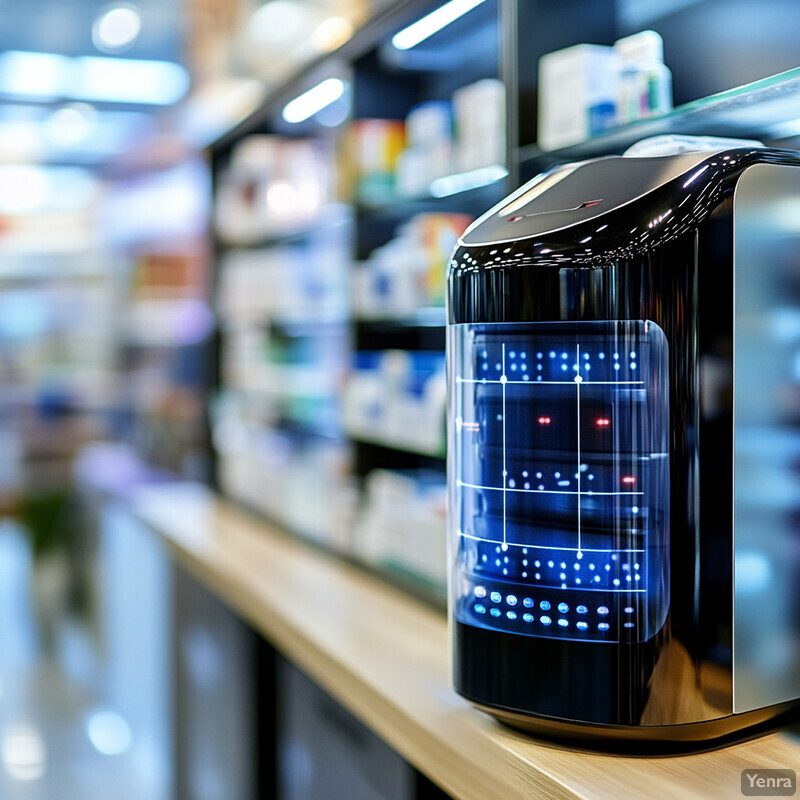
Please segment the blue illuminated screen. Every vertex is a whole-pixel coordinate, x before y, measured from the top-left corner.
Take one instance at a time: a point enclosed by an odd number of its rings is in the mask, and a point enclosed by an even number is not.
[[[449,326],[448,339],[450,400],[449,413],[449,463],[452,609],[460,622],[521,635],[603,642],[644,641],[662,627],[668,604],[668,347],[662,330],[651,321],[611,322],[466,324]]]

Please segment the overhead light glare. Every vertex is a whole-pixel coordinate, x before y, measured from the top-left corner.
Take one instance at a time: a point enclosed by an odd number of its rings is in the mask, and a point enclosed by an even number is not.
[[[71,58],[48,53],[17,51],[8,51],[0,55],[0,95],[38,98],[66,98],[90,101],[152,105],[170,105],[181,99],[189,88],[189,73],[180,65],[173,62],[107,57],[81,57]]]
[[[337,100],[344,94],[345,84],[341,79],[330,78],[323,81],[294,99],[285,106],[282,112],[283,119],[290,123],[298,123],[308,119]]]
[[[509,171],[501,165],[487,166],[465,172],[444,176],[433,181],[430,188],[431,195],[435,197],[444,197],[488,185],[507,176]]]
[[[19,51],[7,51],[0,55],[0,93],[8,95],[40,99],[55,98],[65,95],[68,86],[71,58],[50,53]]]
[[[392,39],[393,46],[400,50],[406,50],[414,47],[485,1],[483,0],[450,0],[450,1],[397,33]]]
[[[127,5],[120,5],[109,9],[99,16],[95,21],[92,32],[93,42],[98,49],[104,52],[118,52],[129,47],[137,38],[141,29],[141,18],[135,7]]]
[[[119,58],[91,57],[74,58],[72,96],[83,100],[160,105],[171,105],[183,97],[189,86],[189,75],[182,66],[173,62]]]

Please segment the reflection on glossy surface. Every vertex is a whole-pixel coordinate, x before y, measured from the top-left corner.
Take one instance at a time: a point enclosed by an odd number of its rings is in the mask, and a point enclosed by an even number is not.
[[[797,256],[800,251],[800,230],[785,212],[797,209],[800,192],[800,170],[759,165],[746,172],[736,189],[734,205],[736,216],[735,260],[736,278],[735,374],[735,525],[734,708],[740,712],[800,695],[800,643],[797,632],[800,621],[800,595],[796,586],[800,570],[800,415],[797,410],[800,387],[797,372],[800,338],[796,322],[800,316],[800,282],[797,275]]]

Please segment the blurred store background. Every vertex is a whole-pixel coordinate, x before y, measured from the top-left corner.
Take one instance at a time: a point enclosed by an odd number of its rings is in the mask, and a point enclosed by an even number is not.
[[[181,480],[206,483],[240,507],[442,610],[445,596],[445,264],[459,233],[510,189],[551,163],[620,151],[645,134],[678,131],[757,136],[795,146],[800,133],[798,47],[795,3],[764,0],[755,23],[745,3],[717,0],[535,0],[401,0],[0,0],[0,797],[4,800],[168,799],[243,800],[271,781],[284,787],[264,797],[412,797],[409,778],[398,766],[392,788],[314,795],[309,764],[322,708],[304,679],[279,662],[270,679],[287,688],[287,743],[270,778],[262,777],[270,765],[236,744],[258,722],[259,684],[242,680],[264,654],[246,627],[172,568],[160,545],[128,512],[125,499],[140,486]],[[658,106],[637,105],[614,117],[616,84],[601,98],[602,128],[588,128],[590,106],[567,110],[578,120],[578,138],[566,139],[538,98],[540,56],[583,42],[606,45],[646,29],[658,32],[645,66],[627,66],[660,81]],[[331,738],[317,776],[342,769]],[[360,723],[343,716],[339,727],[352,731]]]

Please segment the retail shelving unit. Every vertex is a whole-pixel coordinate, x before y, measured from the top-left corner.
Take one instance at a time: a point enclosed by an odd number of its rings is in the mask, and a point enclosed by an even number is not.
[[[797,110],[798,69],[776,74],[800,61],[781,24],[785,2],[771,0],[760,9],[758,29],[731,17],[721,0],[680,4],[669,11],[654,3],[613,0],[572,0],[562,3],[486,0],[427,40],[405,51],[392,45],[392,36],[439,5],[425,0],[407,0],[373,20],[338,51],[314,63],[273,94],[261,109],[211,147],[216,225],[217,374],[212,406],[216,485],[222,492],[292,531],[363,563],[441,605],[444,598],[444,272],[447,250],[419,255],[426,237],[452,235],[520,183],[552,164],[619,152],[644,137],[667,133],[731,135],[791,143],[800,132]],[[560,150],[544,151],[536,143],[537,61],[546,52],[585,41],[604,45],[648,26],[664,37],[665,60],[674,75],[676,109],[665,116],[632,124]],[[505,89],[500,106],[484,101],[483,117],[503,117],[502,142],[476,155],[458,138],[476,124],[460,98],[453,103],[462,130],[438,152],[436,102],[451,100],[468,88],[494,82]],[[340,82],[341,98],[301,122],[287,122],[281,112],[290,101],[323,82]],[[409,169],[409,158],[434,130],[426,160]],[[699,27],[715,31],[702,48],[691,48]],[[480,130],[474,139],[486,142],[498,133]],[[410,118],[421,107],[430,111],[424,120]]]
[[[775,742],[776,766],[797,765],[796,745],[781,738],[697,761],[697,770],[669,761],[615,761],[546,748],[499,727],[445,695],[447,661],[444,618],[378,583],[394,583],[441,607],[444,596],[444,257],[433,267],[412,252],[430,220],[475,218],[527,179],[554,164],[617,153],[644,137],[670,133],[747,137],[792,147],[800,133],[800,49],[788,21],[798,14],[792,0],[767,0],[754,7],[738,0],[566,0],[486,0],[423,44],[402,52],[390,44],[393,35],[440,4],[429,0],[405,0],[386,10],[335,52],[308,66],[268,98],[262,108],[210,148],[215,200],[216,375],[211,404],[216,490],[270,520],[260,524],[217,500],[200,502],[196,527],[173,515],[167,498],[147,523],[163,533],[183,564],[409,761],[459,797],[528,797],[535,791],[555,797],[638,796],[666,780],[666,794],[699,797],[739,794],[738,776],[751,757],[767,759]],[[676,110],[562,149],[547,151],[537,145],[537,63],[542,54],[583,42],[606,44],[647,27],[659,31],[673,79]],[[464,87],[497,78],[503,84],[505,133],[500,157],[466,165],[456,160],[438,174],[395,183],[396,138],[404,120],[423,103],[447,100]],[[425,690],[400,678],[398,695],[390,687],[372,692],[394,642],[400,647],[415,640],[437,674]],[[323,112],[293,124],[281,117],[285,105],[314,86],[341,80],[342,96]],[[381,581],[275,534],[275,528],[316,542],[379,575]],[[362,636],[375,638],[362,656],[348,650],[350,617]],[[354,139],[381,153],[370,168],[352,157]],[[316,602],[336,611],[329,627],[305,612]],[[268,565],[284,557],[291,576]],[[240,548],[229,531],[247,528]],[[263,530],[265,551],[256,558],[258,531]],[[428,632],[420,642],[410,632],[417,627]],[[208,516],[213,534],[199,535]],[[379,616],[391,606],[390,622]]]
[[[421,267],[414,245],[451,214],[455,230],[498,201],[508,189],[554,163],[619,152],[643,137],[666,133],[760,136],[775,142],[798,134],[794,102],[799,82],[796,70],[762,79],[763,72],[797,63],[784,35],[769,49],[765,43],[779,29],[780,1],[768,3],[752,44],[761,56],[736,54],[734,44],[747,26],[728,19],[718,0],[707,0],[666,15],[647,3],[575,0],[562,4],[486,0],[451,25],[408,51],[392,46],[391,36],[437,5],[418,1],[401,3],[362,30],[338,52],[312,65],[272,96],[259,111],[211,148],[217,220],[218,371],[214,404],[217,484],[224,492],[294,531],[399,578],[413,577],[408,587],[443,602],[444,551],[425,547],[441,520],[444,469],[443,280],[445,255]],[[638,122],[561,150],[545,152],[536,145],[536,64],[544,52],[584,41],[606,44],[645,25],[659,30],[665,40],[665,57],[674,74],[676,110],[664,117]],[[504,139],[497,158],[462,164],[456,151],[435,179],[395,180],[392,172],[405,118],[421,104],[448,100],[465,87],[498,77],[505,88]],[[342,80],[343,96],[322,112],[295,124],[280,115],[287,102],[323,81]],[[418,502],[429,531],[421,542],[386,518]],[[695,24],[713,25],[717,36],[699,52],[687,50],[686,39]],[[352,155],[356,151],[381,150],[366,166]],[[754,83],[730,90],[730,80],[755,79]]]

